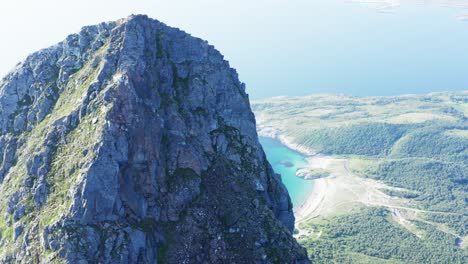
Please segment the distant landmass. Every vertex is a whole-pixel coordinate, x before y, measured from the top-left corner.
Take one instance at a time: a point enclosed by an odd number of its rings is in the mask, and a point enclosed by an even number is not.
[[[468,2],[465,0],[351,0],[351,2],[358,3],[364,6],[381,11],[390,11],[398,8],[403,5],[408,4],[417,4],[434,5],[451,7],[456,8],[464,12],[468,11]]]
[[[441,6],[446,7],[450,7],[459,10],[456,18],[462,21],[468,21],[468,1],[464,0],[410,0],[351,0],[351,2],[357,3],[363,6],[385,13],[395,11],[402,6],[406,4],[415,3],[420,4]]]
[[[308,202],[295,210],[298,221],[296,236],[302,245],[308,249],[310,257],[314,263],[461,263],[467,262],[468,185],[468,91],[382,97],[355,97],[340,95],[316,95],[300,97],[279,97],[254,101],[252,106],[255,113],[260,135],[277,139],[290,147],[308,155],[309,169],[303,169],[303,176],[310,171],[327,172],[330,176],[315,180]]]

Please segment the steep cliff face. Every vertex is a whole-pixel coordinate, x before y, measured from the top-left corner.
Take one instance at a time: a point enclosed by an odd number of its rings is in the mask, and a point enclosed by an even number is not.
[[[297,263],[308,263],[306,253],[292,238],[294,219],[289,196],[278,175],[274,174],[257,139],[254,119],[245,90],[236,73],[216,50],[206,42],[144,16],[132,16],[126,19],[83,28],[79,34],[70,35],[64,42],[31,55],[0,82],[0,263]]]

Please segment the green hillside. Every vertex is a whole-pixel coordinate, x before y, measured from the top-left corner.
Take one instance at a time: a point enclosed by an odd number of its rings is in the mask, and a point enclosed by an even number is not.
[[[330,217],[316,217],[303,225],[316,235],[320,231],[320,236],[300,236],[300,240],[309,250],[312,259],[319,263],[342,262],[359,263],[462,263],[468,261],[466,248],[468,216],[468,91],[392,97],[352,97],[333,95],[319,95],[303,97],[278,97],[254,102],[253,107],[257,120],[260,135],[285,137],[295,143],[325,155],[347,159],[354,174],[364,178],[376,180],[388,186],[383,192],[396,200],[403,200],[412,205],[411,210],[401,209],[404,215],[391,217],[392,209],[376,206],[364,209],[357,206],[350,208],[348,213]],[[401,224],[396,219],[403,219]]]
[[[387,210],[376,207],[376,209],[364,209],[349,215],[332,218],[324,223],[316,224],[311,224],[311,228],[319,228],[323,230],[322,236],[318,239],[303,239],[301,243],[309,249],[311,260],[315,263],[413,263],[462,263],[463,256],[458,248],[452,243],[457,237],[441,231],[429,224],[421,222],[415,223],[424,233],[420,237],[408,231],[392,221]]]

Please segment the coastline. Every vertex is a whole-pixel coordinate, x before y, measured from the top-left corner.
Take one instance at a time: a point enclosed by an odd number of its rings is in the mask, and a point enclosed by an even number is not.
[[[321,205],[324,199],[328,184],[326,178],[314,179],[314,183],[311,192],[305,202],[301,206],[294,210],[295,215],[296,219],[296,224],[298,224],[306,219],[312,215],[314,211],[316,211]]]
[[[282,135],[277,132],[272,130],[262,129],[259,127],[257,132],[259,137],[263,137],[273,139],[278,141],[287,147],[308,157],[318,154],[316,152],[311,149],[301,145],[294,143],[294,141],[286,136]]]
[[[326,178],[319,178],[311,180],[314,184],[304,203],[297,207],[293,209],[296,219],[296,224],[300,223],[311,215],[315,211],[320,207],[325,196],[328,187],[328,183]],[[305,156],[309,166],[312,165],[310,157],[318,154],[314,151],[304,146],[294,143],[292,139],[291,139],[286,136],[281,135],[277,132],[272,130],[267,130],[259,129],[258,136],[273,139],[278,141],[287,147]]]

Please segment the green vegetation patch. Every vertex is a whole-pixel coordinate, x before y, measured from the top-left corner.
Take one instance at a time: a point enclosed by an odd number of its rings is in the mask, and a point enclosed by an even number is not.
[[[320,153],[328,155],[334,154],[339,155],[366,155],[370,156],[383,155],[388,153],[395,142],[405,134],[411,126],[407,125],[399,125],[383,123],[366,123],[340,127],[308,130],[293,132],[289,135],[295,138],[297,143],[310,147]]]
[[[468,128],[467,124],[468,102],[468,91],[418,95],[379,97],[353,97],[338,95],[318,95],[302,97],[280,97],[252,102],[260,132],[270,133],[274,132],[287,137],[293,142],[323,154],[346,159],[353,174],[378,180],[390,186],[380,190],[397,200],[402,198],[409,202],[403,206],[412,207],[417,220],[403,225],[396,224],[384,209],[368,209],[339,217],[315,219],[310,226],[304,225],[303,229],[307,232],[314,230],[314,234],[303,241],[315,263],[467,263],[466,252],[460,253],[461,237],[466,237],[468,198]]]
[[[381,180],[393,186],[410,189],[421,193],[415,200],[422,204],[422,208],[437,211],[450,212],[463,214],[466,213],[466,193],[468,193],[468,187],[464,183],[468,174],[468,166],[462,164],[441,162],[428,159],[404,159],[400,160],[390,160],[381,162],[377,169],[370,176],[376,179]]]
[[[442,160],[462,162],[468,160],[468,138],[463,137],[453,136],[453,131],[463,131],[461,130],[452,130],[453,125],[435,124],[429,124],[424,127],[414,130],[395,144],[389,156],[392,157],[424,157]],[[462,127],[460,124],[458,127]]]
[[[456,237],[442,232],[430,225],[419,222],[414,223],[425,232],[423,237],[419,237],[394,222],[388,210],[380,208],[367,208],[348,215],[334,217],[316,224],[310,223],[314,232],[321,232],[321,237],[315,238],[303,237],[299,239],[300,243],[307,248],[313,263],[463,263],[467,254],[456,245]]]

